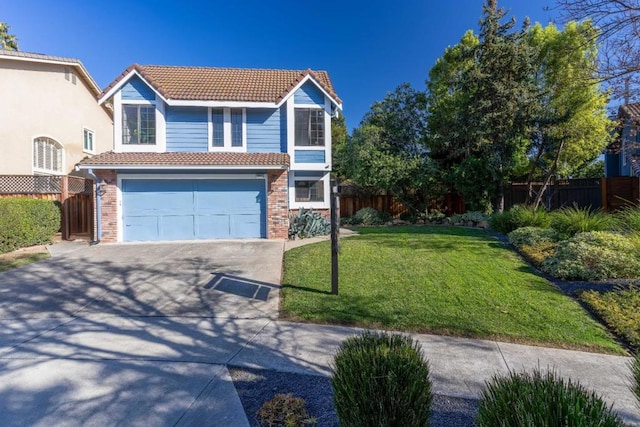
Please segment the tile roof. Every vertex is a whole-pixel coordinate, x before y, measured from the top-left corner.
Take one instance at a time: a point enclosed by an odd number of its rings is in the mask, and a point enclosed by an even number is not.
[[[289,166],[289,155],[285,153],[242,153],[220,152],[208,152],[204,153],[184,152],[140,153],[116,153],[109,151],[92,157],[83,159],[79,164],[85,166],[189,166],[227,166],[231,167],[244,166]]]
[[[42,62],[49,63],[53,62],[65,64],[72,66],[78,69],[81,75],[86,81],[96,97],[97,99],[101,92],[100,88],[93,78],[91,76],[80,60],[74,58],[55,56],[33,53],[18,51],[0,50],[0,59],[17,60],[36,62]]]
[[[145,65],[133,64],[129,67],[103,91],[101,97],[105,95],[123,79],[135,70],[166,99],[175,100],[224,101],[269,102],[279,103],[303,78],[309,75],[333,98],[340,103],[342,102],[335,92],[327,71],[258,69],[203,67]]]

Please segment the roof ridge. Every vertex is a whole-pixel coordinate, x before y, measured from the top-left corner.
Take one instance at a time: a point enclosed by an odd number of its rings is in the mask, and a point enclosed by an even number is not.
[[[183,65],[170,65],[148,64],[136,64],[142,67],[171,68],[194,69],[228,70],[239,70],[262,71],[268,71],[304,73],[304,72],[309,70],[315,72],[319,72],[328,73],[324,70],[314,70],[309,68],[305,69],[296,69],[274,68],[248,67],[229,67],[207,66],[199,65],[195,66]]]

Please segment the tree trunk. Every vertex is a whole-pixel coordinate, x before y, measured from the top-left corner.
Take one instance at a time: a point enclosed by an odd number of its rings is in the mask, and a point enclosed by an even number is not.
[[[542,197],[548,187],[551,178],[555,173],[557,169],[558,164],[560,155],[564,145],[564,141],[562,141],[559,146],[551,168],[549,168],[542,187],[537,195],[533,205],[534,209],[538,208],[541,202]]]

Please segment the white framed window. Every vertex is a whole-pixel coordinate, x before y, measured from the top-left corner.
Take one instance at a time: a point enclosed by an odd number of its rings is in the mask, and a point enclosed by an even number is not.
[[[323,109],[319,108],[295,108],[295,147],[325,147],[325,113]]]
[[[315,179],[295,179],[295,203],[316,202],[325,203],[324,181],[321,179],[313,180]]]
[[[52,174],[63,174],[64,150],[63,145],[49,137],[38,137],[33,140],[33,169],[35,173]]]
[[[122,145],[156,145],[156,110],[155,105],[141,104],[122,104]]]
[[[209,151],[225,151],[242,152],[246,151],[246,110],[243,108],[209,108]]]
[[[96,153],[95,152],[95,147],[94,143],[95,139],[95,134],[92,130],[85,128],[83,130],[83,151],[92,154]]]

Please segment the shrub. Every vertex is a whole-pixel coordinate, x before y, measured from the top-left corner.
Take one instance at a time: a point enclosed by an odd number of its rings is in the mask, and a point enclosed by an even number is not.
[[[290,393],[286,394],[278,394],[272,399],[264,403],[257,414],[262,427],[297,427],[307,425],[316,425],[315,419],[309,417],[304,399],[297,397]]]
[[[428,363],[424,359],[419,344],[409,337],[396,334],[365,332],[362,335],[345,340],[334,358],[332,381],[334,393],[334,403],[341,426],[382,426],[386,425],[405,426],[427,426],[429,417],[432,395]]]
[[[437,209],[434,209],[430,211],[427,211],[424,218],[428,221],[430,222],[441,223],[447,217],[444,213]]]
[[[477,223],[483,221],[488,221],[490,217],[482,212],[476,211],[470,211],[472,212],[467,212],[463,214],[462,214],[461,218],[463,222],[470,222]]]
[[[531,206],[516,205],[510,209],[516,228],[527,227],[549,228],[551,221],[551,214],[543,208],[535,208]]]
[[[383,219],[381,215],[378,211],[373,208],[368,207],[359,210],[354,214],[353,220],[355,224],[370,225],[378,225],[383,224]]]
[[[535,426],[539,427],[552,426],[580,427],[595,426],[623,426],[622,421],[604,401],[594,393],[588,391],[578,383],[560,378],[553,372],[542,373],[536,369],[532,374],[511,372],[506,377],[495,376],[486,384],[486,388],[481,397],[476,423],[479,427],[510,426]]]
[[[640,232],[640,206],[633,207],[628,207],[620,211],[617,215],[620,223],[620,227],[627,231],[634,232]]]
[[[519,228],[513,231],[508,234],[509,241],[515,246],[520,248],[524,245],[535,245],[541,243],[553,243],[558,242],[559,238],[557,233],[555,230],[529,226]]]
[[[564,208],[554,212],[551,215],[551,227],[555,229],[560,235],[564,239],[572,237],[579,233],[594,231],[611,231],[617,229],[619,225],[616,217],[599,211],[592,211],[587,208],[579,208],[575,206],[568,208]]]
[[[612,330],[636,350],[640,350],[640,287],[633,286],[628,288],[616,289],[609,292],[587,291],[579,293],[580,300],[589,306],[591,310],[597,314],[608,326]]]
[[[331,229],[331,225],[329,221],[317,212],[310,210],[306,210],[301,208],[296,215],[290,215],[289,220],[289,231],[288,233],[290,238],[307,238],[316,236],[329,234]]]
[[[505,234],[509,233],[517,228],[514,221],[513,216],[510,211],[505,211],[501,213],[493,213],[489,219],[489,224],[492,229],[497,232]]]
[[[564,279],[591,280],[601,280],[619,278],[636,278],[640,273],[640,248],[633,239],[611,232],[601,232],[597,231],[578,234],[570,239],[559,243],[555,254],[545,260],[542,264],[542,269],[552,275]]]
[[[61,221],[60,210],[53,201],[44,200],[12,198],[13,199],[0,199],[0,253],[10,252],[20,248],[34,245],[50,243],[53,237],[60,227]]]
[[[554,255],[556,251],[557,242],[540,242],[529,245],[525,244],[519,248],[521,252],[530,262],[539,267],[546,259]]]

